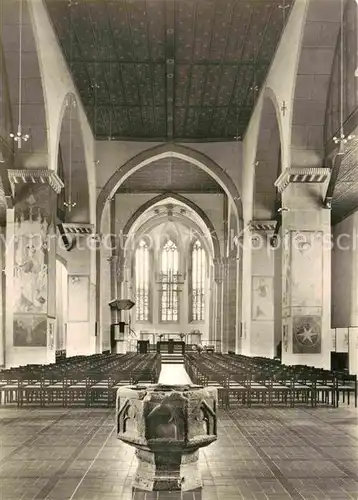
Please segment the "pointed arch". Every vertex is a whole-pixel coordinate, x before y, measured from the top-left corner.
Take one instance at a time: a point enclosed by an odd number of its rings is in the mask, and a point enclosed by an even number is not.
[[[182,195],[175,193],[167,192],[154,197],[146,202],[138,208],[136,212],[134,212],[126,224],[123,231],[124,235],[128,235],[130,232],[132,227],[142,214],[153,206],[169,198],[174,199],[186,205],[195,212],[197,213],[207,227],[211,237],[214,253],[214,259],[220,259],[221,254],[219,240],[216,230],[211,220],[207,215],[196,203]]]
[[[96,223],[97,231],[100,231],[103,211],[104,207],[109,199],[112,198],[122,183],[136,171],[160,159],[168,157],[177,157],[194,165],[203,170],[213,178],[220,185],[227,195],[232,201],[234,207],[239,221],[242,221],[242,203],[240,194],[232,178],[214,161],[204,154],[186,146],[170,143],[166,143],[144,151],[130,159],[113,174],[101,191],[97,200]]]
[[[73,222],[90,223],[90,189],[86,158],[81,124],[76,96],[70,92],[65,96],[61,110],[57,141],[57,173],[61,176],[65,186],[59,198],[63,205],[71,199],[72,202],[76,204],[71,210],[64,210],[65,206],[59,207],[59,218],[67,222]],[[70,193],[70,184],[72,184],[72,188]],[[69,169],[71,163],[71,173]]]

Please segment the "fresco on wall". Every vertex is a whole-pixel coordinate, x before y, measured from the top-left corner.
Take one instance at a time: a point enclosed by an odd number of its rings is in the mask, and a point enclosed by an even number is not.
[[[337,328],[336,331],[336,352],[341,353],[348,353],[349,343],[349,332],[348,328]]]
[[[252,319],[256,321],[272,321],[274,317],[273,296],[273,278],[265,276],[253,276],[252,281]]]
[[[89,276],[78,276],[69,276],[68,279],[68,321],[73,322],[85,322],[89,321],[89,299],[90,301],[89,293],[90,295],[89,286]]]
[[[52,318],[48,318],[47,329],[47,346],[49,351],[55,350],[56,329],[56,320]]]
[[[285,352],[288,352],[289,334],[288,333],[288,324],[283,324],[282,327],[282,345]]]
[[[36,202],[34,197],[31,195],[27,201],[27,208],[20,211],[16,209],[15,223],[14,246],[14,264],[13,297],[14,313],[34,313],[39,314],[47,312],[47,287],[48,265],[47,243],[48,229],[48,222],[41,214],[40,209],[34,206]]]
[[[14,314],[14,320],[13,339],[15,347],[46,347],[47,343],[47,319],[46,315],[24,314]]]
[[[283,249],[282,253],[283,257],[283,273],[282,294],[282,309],[289,307],[290,303],[291,278],[290,255],[290,233],[285,233],[283,240]]]
[[[323,233],[320,231],[291,231],[291,274],[292,278],[291,285],[291,305],[294,307],[313,307],[322,306],[323,294]]]
[[[293,354],[317,354],[321,353],[321,316],[306,315],[304,316],[293,316]]]

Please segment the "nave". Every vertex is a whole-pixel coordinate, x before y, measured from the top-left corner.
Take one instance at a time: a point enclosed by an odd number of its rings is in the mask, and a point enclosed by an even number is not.
[[[53,407],[39,408],[37,402],[20,407],[11,403],[0,407],[0,480],[2,500],[34,499],[43,500],[83,500],[138,499],[227,500],[325,500],[340,499],[353,500],[358,498],[358,447],[357,410],[354,405],[341,402],[338,408],[331,405],[312,408],[308,403],[293,408],[260,406],[249,408],[243,404],[229,409],[218,408],[218,441],[200,451],[200,468],[203,479],[202,492],[149,492],[132,495],[132,481],[137,462],[133,448],[116,439],[113,408],[84,408],[73,402],[73,408]],[[165,364],[160,371],[158,382],[164,384],[184,384],[193,382],[182,364]],[[196,355],[195,366],[205,366],[205,360]],[[135,355],[137,367],[140,355]]]

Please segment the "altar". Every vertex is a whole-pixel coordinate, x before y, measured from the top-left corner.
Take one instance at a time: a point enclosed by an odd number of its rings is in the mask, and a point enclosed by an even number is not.
[[[176,341],[172,339],[167,340],[169,341],[164,341],[162,340],[157,342],[157,352],[159,353],[178,354],[178,353],[185,354],[185,342],[183,341]]]

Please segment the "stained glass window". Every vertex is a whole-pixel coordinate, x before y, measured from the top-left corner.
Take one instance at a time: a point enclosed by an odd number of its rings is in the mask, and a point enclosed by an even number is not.
[[[149,271],[149,249],[147,243],[143,240],[141,240],[136,250],[135,259],[136,281],[136,321],[149,321],[149,278],[150,280]]]
[[[192,247],[191,258],[191,311],[192,321],[203,321],[205,312],[205,288],[206,266],[206,258],[205,251],[200,241],[198,239]]]
[[[161,288],[160,313],[161,321],[166,322],[177,322],[179,318],[179,253],[176,245],[172,240],[168,240],[162,248],[161,257],[161,269],[160,276]]]

